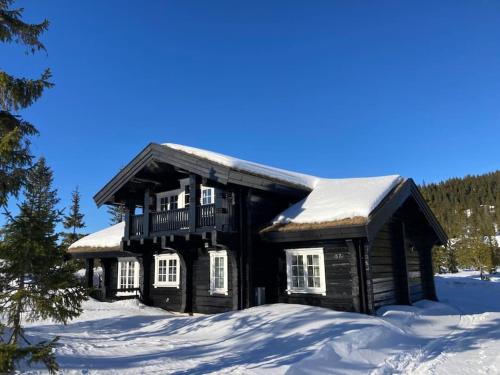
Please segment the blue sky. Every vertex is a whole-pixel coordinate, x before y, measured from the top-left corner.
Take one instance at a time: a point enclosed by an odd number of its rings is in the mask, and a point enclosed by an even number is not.
[[[26,19],[34,22],[46,17],[52,24],[43,39],[49,52],[27,57],[19,46],[1,46],[2,68],[15,75],[36,76],[46,67],[52,68],[55,87],[23,115],[40,129],[41,135],[34,140],[33,153],[45,156],[55,172],[55,184],[64,203],[69,201],[71,192],[77,184],[82,192],[88,232],[109,224],[105,208],[97,210],[91,197],[124,165],[150,142],[173,142],[209,149],[257,162],[326,177],[372,176],[397,173],[428,183],[455,176],[482,173],[499,169],[500,109],[500,2],[483,0],[401,1],[117,1],[46,1],[17,1],[26,8]]]

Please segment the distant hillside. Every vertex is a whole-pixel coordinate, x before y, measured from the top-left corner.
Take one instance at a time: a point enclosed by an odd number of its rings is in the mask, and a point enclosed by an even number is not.
[[[482,175],[471,175],[460,178],[454,178],[438,183],[420,185],[422,193],[446,231],[449,237],[459,237],[470,232],[471,228],[485,235],[492,235],[499,231],[500,217],[500,169],[498,171]]]

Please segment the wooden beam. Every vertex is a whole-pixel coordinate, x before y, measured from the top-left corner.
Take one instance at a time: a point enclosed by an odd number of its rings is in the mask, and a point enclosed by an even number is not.
[[[407,258],[408,246],[407,241],[406,226],[404,221],[401,221],[401,226],[402,240],[403,248],[401,254],[402,279],[401,280],[404,294],[403,297],[406,301],[402,301],[409,305],[412,303],[411,298],[411,294],[408,277],[408,265]]]
[[[197,215],[198,211],[197,207],[199,206],[200,194],[199,177],[195,174],[191,173],[189,177],[190,200],[189,203],[189,228],[190,232],[195,232],[197,224]]]
[[[215,219],[215,228],[218,230],[222,230],[225,220],[224,221],[225,217],[226,214],[222,212],[222,208],[223,204],[222,196],[224,193],[221,189],[217,188],[214,188],[214,200],[215,206],[214,204],[215,211],[214,209]]]
[[[93,286],[94,266],[94,258],[87,258],[86,261],[86,268],[85,272],[87,288],[92,288]]]
[[[144,194],[143,215],[143,232],[144,230],[143,236],[145,237],[149,237],[150,231],[150,206],[151,202],[150,189],[149,187],[146,187]]]

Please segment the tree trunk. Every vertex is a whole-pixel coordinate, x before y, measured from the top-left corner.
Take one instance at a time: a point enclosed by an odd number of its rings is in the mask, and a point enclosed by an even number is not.
[[[13,321],[12,329],[13,329],[12,335],[9,341],[10,344],[16,345],[21,334],[21,316],[23,308],[23,297],[17,301],[15,309],[15,313]],[[24,275],[19,277],[19,287],[17,293],[24,290],[25,285],[24,280]]]

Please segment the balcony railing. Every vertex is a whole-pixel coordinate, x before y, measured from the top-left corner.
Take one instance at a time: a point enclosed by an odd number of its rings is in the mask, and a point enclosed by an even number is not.
[[[149,233],[151,234],[188,229],[190,224],[189,217],[189,207],[158,212],[151,212],[149,218]],[[215,204],[209,204],[196,207],[196,228],[212,227],[216,224],[215,215]],[[130,215],[130,236],[144,236],[147,230],[144,226],[144,215]]]
[[[144,215],[140,214],[141,215],[136,215],[132,216],[131,235],[134,236],[140,236],[144,234]]]
[[[160,232],[184,229],[189,227],[189,208],[183,208],[179,209],[151,213],[151,230],[154,234],[154,232]]]
[[[197,226],[199,227],[203,227],[214,226],[215,224],[215,204],[208,204],[206,205],[202,205],[197,207]]]

